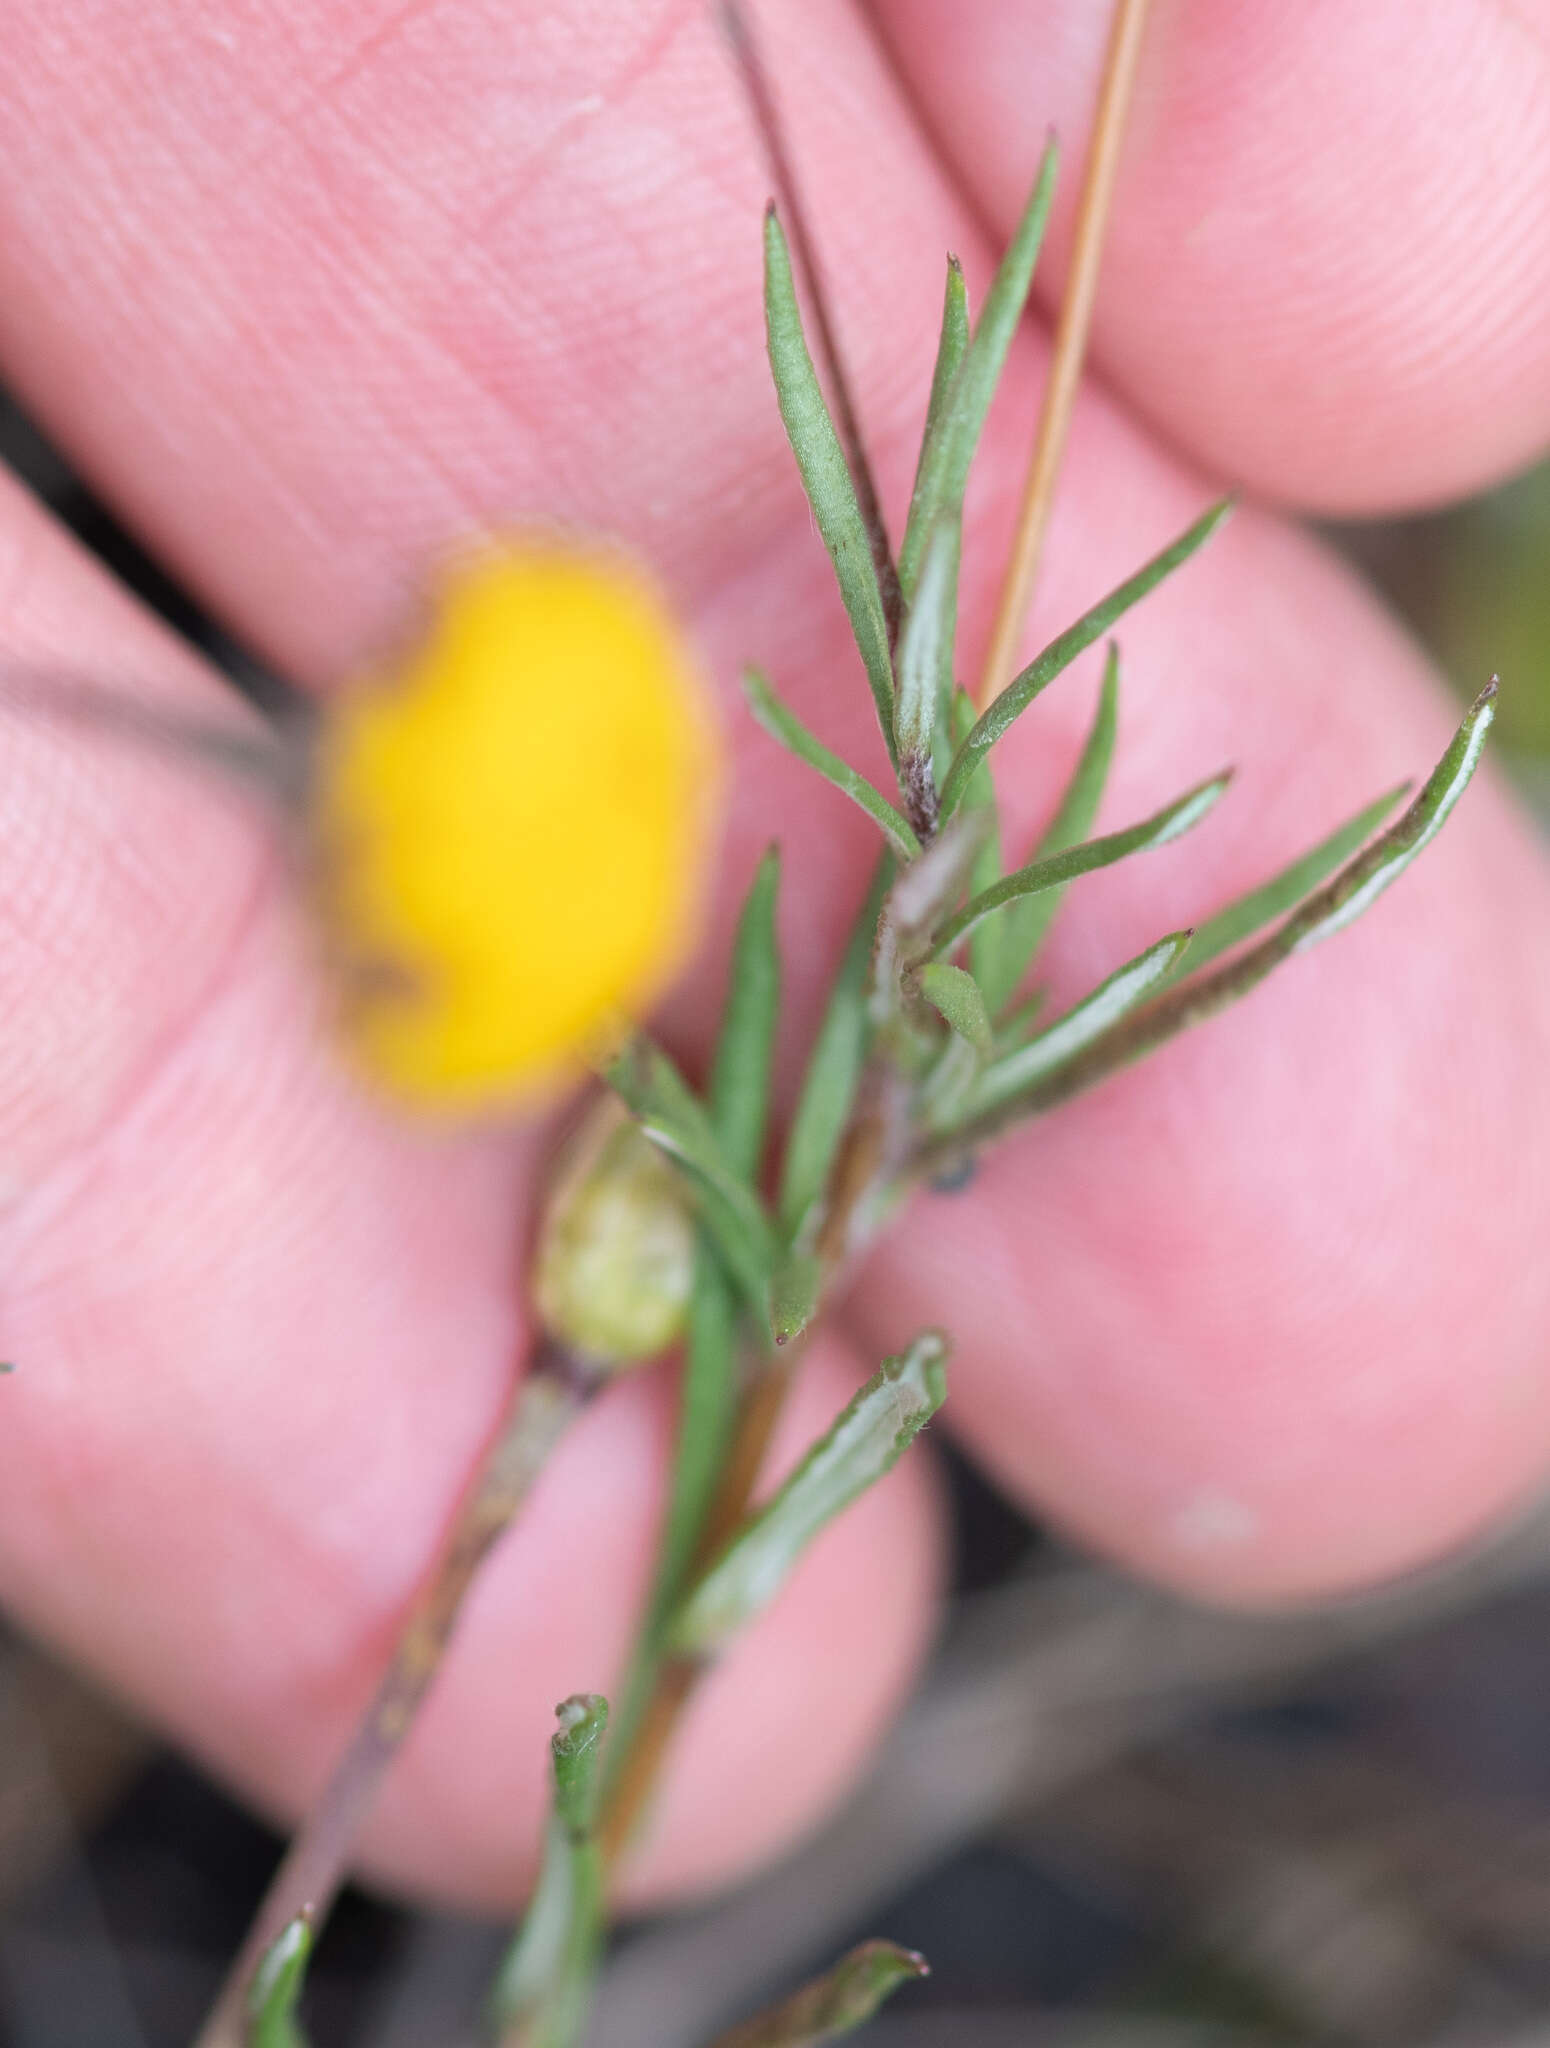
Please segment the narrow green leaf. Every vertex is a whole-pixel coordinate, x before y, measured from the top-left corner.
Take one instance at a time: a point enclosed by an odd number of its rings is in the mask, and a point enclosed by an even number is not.
[[[873,2017],[887,1998],[904,1983],[929,1976],[929,1966],[921,1955],[886,1941],[874,1940],[859,1944],[827,1973],[769,2011],[720,2035],[711,2048],[812,2048],[851,2032]]]
[[[1329,887],[1298,909],[1278,937],[1288,953],[1303,951],[1346,928],[1392,885],[1441,830],[1476,769],[1495,713],[1497,685],[1494,677],[1470,708],[1443,757],[1413,804],[1368,852],[1349,864]]]
[[[1035,657],[985,711],[959,749],[943,785],[941,806],[944,819],[953,814],[977,765],[1035,698],[1112,624],[1194,554],[1219,527],[1232,507],[1227,499],[1211,509],[1174,542],[1116,588]]]
[[[956,255],[948,256],[941,327],[933,370],[921,447],[911,494],[910,520],[915,517],[915,505],[920,496],[928,451],[936,437],[970,339],[967,293],[961,265]]]
[[[942,928],[933,950],[938,957],[948,953],[985,918],[1026,896],[1066,886],[1079,876],[1113,864],[1137,852],[1161,846],[1183,835],[1206,816],[1230,785],[1231,770],[1205,781],[1139,824],[1029,864],[976,895]]]
[[[917,1338],[906,1354],[886,1360],[766,1505],[744,1524],[688,1595],[669,1629],[672,1646],[685,1655],[709,1655],[773,1599],[804,1549],[826,1524],[886,1473],[945,1398],[945,1340],[930,1331]]]
[[[754,716],[768,733],[858,805],[879,825],[891,849],[904,860],[914,859],[920,852],[920,844],[908,821],[881,794],[875,786],[822,744],[780,700],[765,677],[751,667],[743,673],[743,687]]]
[[[1289,911],[1364,844],[1409,791],[1410,784],[1400,784],[1373,802],[1319,844],[1263,884],[1234,900],[1198,927],[1187,958],[1179,971],[1195,974],[1217,956],[1251,937]]]
[[[983,994],[972,974],[939,961],[929,963],[919,971],[921,992],[955,1032],[983,1059],[990,1059],[993,1047],[992,1025]]]
[[[886,618],[870,541],[844,451],[826,406],[803,331],[784,233],[773,205],[765,216],[765,301],[768,350],[781,414],[813,513],[833,564],[891,758],[897,766],[893,679]]]
[[[898,652],[898,724],[901,786],[909,797],[912,787],[923,784],[933,822],[936,804],[932,759],[941,706],[951,694],[960,525],[955,519],[944,519],[931,536],[918,586],[907,613]]]
[[[304,1912],[290,1921],[264,1955],[255,1972],[248,1995],[246,2038],[250,2048],[306,2048],[306,2039],[298,2025],[295,2016],[315,1938],[310,1919]]]
[[[788,1254],[777,1269],[772,1286],[772,1323],[776,1345],[786,1344],[804,1331],[816,1310],[822,1281],[822,1266],[817,1257],[807,1251],[795,1250]]]
[[[1020,1096],[1026,1089],[1106,1035],[1155,990],[1186,949],[1192,935],[1187,930],[1168,935],[1131,960],[1055,1022],[1022,1046],[985,1069],[971,1096],[968,1114],[975,1119]]]
[[[599,1850],[592,1836],[601,1740],[608,1720],[608,1703],[598,1694],[571,1696],[556,1709],[559,1728],[551,1743],[552,1801],[539,1877],[519,1931],[497,1973],[488,2004],[491,2029],[503,2043],[520,2043],[522,2048],[578,2048],[603,1942],[605,1911],[604,1878]]]
[[[768,1290],[778,1256],[778,1241],[756,1193],[728,1164],[707,1113],[664,1052],[643,1034],[638,1034],[611,1062],[602,1076],[637,1118],[646,1136],[679,1165],[696,1190],[703,1229],[743,1290],[762,1328],[768,1329]]]
[[[1110,644],[1093,724],[1054,816],[1034,850],[1034,860],[1047,858],[1085,841],[1091,833],[1107,779],[1117,735],[1119,663],[1118,648]],[[1021,898],[1008,906],[1001,919],[993,975],[981,971],[977,949],[974,955],[975,969],[993,1014],[998,1014],[1013,995],[1043,943],[1064,892],[1057,887]],[[979,927],[975,940],[996,927]]]
[[[779,882],[779,852],[773,845],[761,858],[745,898],[733,944],[727,992],[708,1093],[710,1114],[724,1158],[735,1173],[752,1182],[758,1175],[767,1124],[771,1068],[780,997],[780,965],[775,927],[775,913]]]
[[[1493,716],[1496,685],[1494,679],[1472,705],[1439,764],[1415,800],[1393,825],[1304,901],[1262,941],[1203,976],[1183,979],[1121,1021],[1119,1027],[1034,1083],[1025,1093],[975,1119],[953,1135],[952,1157],[967,1143],[981,1143],[1012,1122],[1054,1107],[1246,995],[1286,959],[1345,927],[1400,875],[1442,827],[1474,772]],[[929,1147],[920,1162],[929,1173],[934,1159]]]
[[[798,1241],[822,1197],[850,1114],[865,1059],[868,1036],[867,990],[880,910],[892,881],[892,862],[884,854],[853,927],[809,1061],[786,1144],[778,1204],[780,1228],[788,1242]]]
[[[1010,344],[1025,306],[1052,199],[1059,151],[1052,138],[1045,150],[1030,198],[1000,265],[950,391],[925,438],[899,562],[900,582],[906,601],[913,595],[928,537],[942,516],[960,512],[969,470]]]

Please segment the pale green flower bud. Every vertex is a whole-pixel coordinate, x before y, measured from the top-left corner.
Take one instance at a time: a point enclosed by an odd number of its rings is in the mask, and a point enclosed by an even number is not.
[[[551,1336],[598,1364],[623,1367],[652,1358],[672,1346],[682,1333],[692,1282],[696,1243],[692,1204],[681,1177],[612,1096],[599,1097],[560,1156],[547,1196],[533,1268],[538,1310]]]

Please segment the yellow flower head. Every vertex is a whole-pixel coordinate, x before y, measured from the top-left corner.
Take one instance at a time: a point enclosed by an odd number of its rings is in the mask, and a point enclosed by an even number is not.
[[[444,575],[428,637],[396,671],[351,693],[330,713],[317,755],[312,814],[323,912],[342,977],[344,1037],[359,1066],[398,1097],[430,1109],[477,1113],[554,1093],[646,1007],[682,962],[691,934],[715,802],[717,760],[704,701],[681,634],[658,594],[635,567],[615,556],[526,539],[466,561]]]

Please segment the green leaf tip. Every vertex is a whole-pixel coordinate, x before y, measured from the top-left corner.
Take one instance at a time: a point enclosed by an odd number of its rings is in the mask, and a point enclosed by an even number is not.
[[[673,1648],[687,1656],[710,1656],[772,1600],[813,1538],[858,1496],[886,1474],[945,1399],[947,1344],[939,1332],[926,1332],[905,1353],[885,1361],[777,1491],[733,1536],[686,1598],[669,1629]]]
[[[901,586],[906,601],[913,595],[927,541],[941,517],[960,513],[969,471],[1012,339],[1024,310],[1053,197],[1059,151],[1052,137],[1045,148],[1030,197],[997,271],[967,349],[925,437],[898,566]]]
[[[1053,641],[1020,672],[983,713],[957,751],[941,790],[942,817],[950,816],[962,800],[970,778],[989,751],[1035,698],[1109,627],[1190,558],[1209,540],[1233,509],[1232,499],[1221,500],[1167,547],[1119,585]]]
[[[827,1972],[773,2008],[719,2036],[711,2048],[818,2048],[818,2044],[841,2037],[866,2023],[901,1985],[930,1976],[929,1966],[922,1955],[884,1940],[870,1940],[855,1947]]]
[[[768,350],[780,411],[812,511],[833,565],[891,759],[897,765],[893,679],[887,620],[870,538],[846,455],[824,399],[803,330],[784,231],[773,203],[766,210],[764,230],[766,327]]]
[[[1347,886],[1335,892],[1325,914],[1309,917],[1298,931],[1291,950],[1300,952],[1346,928],[1380,896],[1437,836],[1473,776],[1495,715],[1498,681],[1494,676],[1473,702],[1443,756],[1414,802],[1369,853],[1350,865]]]
[[[757,670],[750,667],[743,672],[743,689],[754,717],[769,734],[859,806],[878,824],[892,852],[908,862],[920,854],[920,843],[908,820],[882,796],[875,786],[819,741],[781,700],[765,677]]]
[[[558,1726],[551,1740],[552,1767],[556,1816],[572,1837],[581,1838],[589,1834],[593,1823],[601,1745],[609,1721],[609,1702],[600,1694],[575,1694],[560,1703],[555,1710]]]
[[[305,1912],[292,1919],[266,1951],[254,1973],[247,2000],[247,2041],[250,2048],[305,2048],[305,2039],[297,2024],[295,2015],[315,1941],[311,1917]]]

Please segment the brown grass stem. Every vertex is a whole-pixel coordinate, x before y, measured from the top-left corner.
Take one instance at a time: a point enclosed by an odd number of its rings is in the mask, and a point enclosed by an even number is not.
[[[982,711],[999,695],[1016,671],[1016,657],[1034,586],[1085,356],[1117,170],[1150,0],[1116,0],[1075,228],[1072,255],[1019,512],[977,700]]]
[[[247,1995],[254,1971],[281,1931],[303,1910],[321,1927],[347,1873],[355,1842],[385,1778],[439,1669],[478,1569],[514,1517],[558,1440],[603,1382],[596,1371],[551,1343],[542,1349],[516,1391],[459,1504],[435,1565],[409,1611],[386,1672],[320,1799],[282,1860],[196,2043],[196,2048],[241,2048],[248,2035]]]

